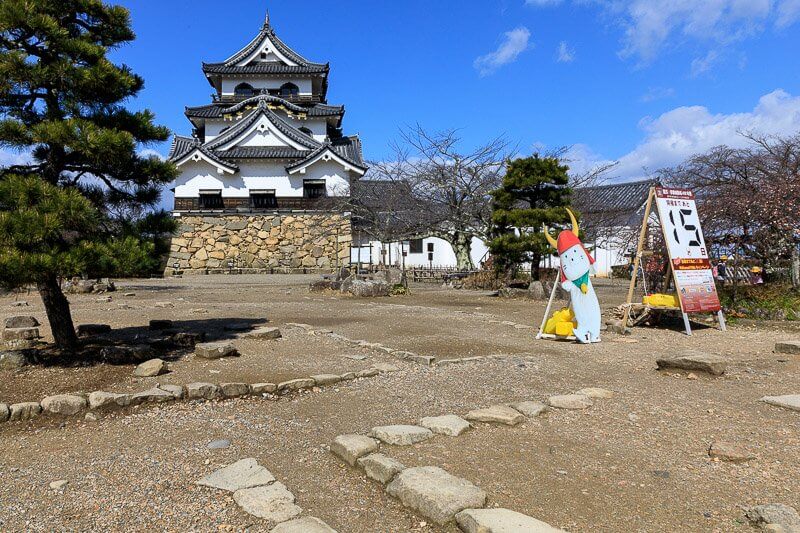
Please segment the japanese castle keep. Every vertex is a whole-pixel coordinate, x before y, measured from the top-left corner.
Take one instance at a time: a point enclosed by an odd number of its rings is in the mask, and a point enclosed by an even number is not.
[[[203,63],[203,71],[214,92],[211,104],[186,108],[185,114],[193,127],[192,137],[175,136],[169,156],[181,172],[175,183],[174,215],[180,220],[179,233],[173,238],[166,272],[201,273],[233,269],[260,271],[288,271],[326,269],[349,263],[352,238],[347,201],[351,184],[366,172],[359,138],[341,134],[344,106],[327,105],[329,65],[311,62],[288,47],[276,35],[267,18],[259,33],[250,43],[221,63]]]

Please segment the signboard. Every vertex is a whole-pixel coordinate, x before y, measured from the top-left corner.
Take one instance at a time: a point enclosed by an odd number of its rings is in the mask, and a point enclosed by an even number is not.
[[[667,247],[683,313],[702,312],[719,312],[721,308],[697,210],[694,194],[691,190],[671,188],[656,187],[655,195],[659,217]]]

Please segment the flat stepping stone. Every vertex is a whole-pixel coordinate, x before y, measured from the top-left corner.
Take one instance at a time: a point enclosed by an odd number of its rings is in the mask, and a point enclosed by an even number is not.
[[[703,371],[715,376],[720,376],[725,372],[727,365],[727,360],[721,357],[709,354],[695,353],[690,353],[675,357],[659,358],[656,362],[659,369],[677,369],[695,371]]]
[[[277,328],[273,327],[260,327],[243,335],[244,338],[249,339],[273,340],[278,339],[282,337],[281,331]]]
[[[282,523],[270,530],[270,533],[338,533],[319,518],[309,516],[295,519]]]
[[[774,351],[777,353],[792,354],[800,354],[800,341],[780,341],[776,342]]]
[[[515,403],[509,405],[527,417],[531,418],[535,418],[543,414],[548,411],[548,406],[542,402],[534,401],[524,401]]]
[[[366,436],[354,434],[337,435],[330,447],[330,451],[351,466],[355,466],[358,459],[373,452],[377,451],[379,445],[378,441]]]
[[[373,368],[377,370],[381,373],[389,373],[398,372],[400,369],[396,366],[390,363],[378,362],[373,365]]]
[[[564,531],[532,517],[504,508],[494,509],[468,509],[456,514],[456,520],[460,529],[465,533],[564,533]]]
[[[402,463],[383,454],[378,453],[374,453],[361,458],[357,462],[360,467],[364,469],[368,478],[378,481],[383,484],[390,482],[397,474],[406,468]]]
[[[793,394],[795,395],[772,396],[765,396],[759,400],[768,404],[796,411],[800,411],[800,394]]]
[[[559,395],[548,397],[548,405],[554,408],[570,410],[579,410],[591,407],[593,404],[592,400],[587,396],[582,394],[572,394],[568,395]]]
[[[440,525],[444,524],[454,519],[456,514],[466,509],[483,507],[486,502],[486,493],[478,487],[467,480],[453,476],[441,468],[428,466],[424,467],[409,468],[399,473],[386,489],[388,494],[399,499],[403,505],[415,511],[424,517]]]
[[[277,391],[293,391],[303,389],[307,389],[316,386],[316,382],[311,378],[300,378],[279,383],[277,386]]]
[[[594,387],[588,387],[590,388],[585,388],[578,391],[574,394],[581,394],[593,399],[610,399],[616,396],[614,392],[606,389]]]
[[[302,509],[294,503],[295,497],[283,484],[276,482],[270,485],[236,490],[233,496],[234,500],[241,509],[250,515],[276,523],[284,522],[293,518],[302,513]]]
[[[473,421],[490,423],[503,424],[513,426],[523,422],[526,418],[520,412],[506,405],[495,405],[489,407],[471,411],[465,415],[465,419],[469,421]]]
[[[433,432],[426,428],[413,425],[391,425],[375,427],[371,431],[370,436],[378,439],[386,444],[404,446],[410,445],[427,440],[433,437]]]
[[[465,431],[470,428],[469,422],[456,415],[441,415],[443,416],[421,418],[420,423],[421,426],[430,430],[434,433],[454,437],[458,436]]]
[[[167,363],[159,358],[155,358],[140,364],[134,369],[133,375],[137,377],[154,377],[168,372],[169,370]]]
[[[316,386],[326,386],[338,383],[343,380],[340,375],[330,374],[319,374],[310,376],[314,381]]]
[[[268,485],[275,482],[275,478],[265,467],[258,465],[256,458],[247,458],[238,461],[224,468],[218,470],[198,480],[196,484],[227,491],[234,492],[239,490]]]
[[[232,343],[224,342],[217,342],[213,343],[201,343],[195,345],[195,356],[207,359],[217,359],[225,357],[229,357],[238,355],[238,351]]]
[[[743,447],[734,443],[727,442],[715,441],[711,445],[708,451],[709,457],[722,461],[734,463],[743,463],[756,458],[755,455],[749,452]]]
[[[777,533],[795,533],[800,531],[800,515],[795,508],[783,504],[773,503],[772,504],[760,505],[745,509],[745,514],[748,519],[755,526],[759,526],[765,531],[771,531]]]

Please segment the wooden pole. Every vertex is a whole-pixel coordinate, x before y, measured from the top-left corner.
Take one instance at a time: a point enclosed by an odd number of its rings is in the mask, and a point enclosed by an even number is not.
[[[643,222],[637,247],[637,251],[634,260],[634,268],[632,274],[626,302],[628,309],[624,314],[622,322],[623,329],[627,326],[628,316],[632,300],[640,262],[645,240],[647,236],[648,224],[653,201],[655,194],[655,188],[651,186],[646,205]]]
[[[559,285],[559,277],[557,272],[556,278],[554,281],[552,290],[539,330],[537,334],[536,339],[541,339],[542,334],[549,316],[551,307],[553,302],[556,291]]]

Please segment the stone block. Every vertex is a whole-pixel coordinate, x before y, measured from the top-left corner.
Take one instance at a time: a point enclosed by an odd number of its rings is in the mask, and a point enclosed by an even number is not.
[[[89,394],[88,401],[90,409],[108,409],[119,408],[127,406],[131,404],[131,398],[129,394],[119,394],[100,391],[96,391]]]
[[[508,425],[516,425],[524,421],[525,417],[518,411],[506,405],[496,405],[471,411],[465,415],[465,419],[469,421],[503,424]]]
[[[534,418],[544,414],[549,408],[543,403],[535,401],[523,401],[510,404],[510,406],[527,417]]]
[[[251,385],[251,387],[253,394],[262,394],[266,393],[271,394],[277,391],[277,384],[271,383],[257,383]]]
[[[205,476],[196,482],[196,484],[230,492],[234,492],[238,490],[272,484],[276,479],[269,470],[258,464],[256,458],[245,458]]]
[[[138,365],[134,370],[133,375],[137,377],[154,377],[168,372],[169,370],[168,365],[164,360],[156,358],[158,359],[152,359]]]
[[[247,333],[243,336],[244,338],[251,339],[272,340],[281,338],[282,336],[280,329],[273,327],[261,327]]]
[[[42,408],[40,404],[36,402],[21,402],[9,406],[9,421],[23,421],[32,419],[40,415],[42,411]]]
[[[87,407],[87,403],[86,399],[80,396],[65,394],[49,396],[41,401],[42,410],[46,413],[67,416],[72,416],[77,414]]]
[[[198,357],[208,359],[217,359],[225,357],[237,356],[238,352],[233,344],[228,342],[214,342],[212,343],[206,343],[196,344],[195,349],[195,355]]]
[[[243,511],[255,517],[275,523],[286,522],[302,513],[302,509],[294,504],[295,498],[282,483],[276,482],[270,485],[238,490],[233,495],[235,501]]]
[[[378,441],[366,436],[355,434],[346,434],[337,436],[332,443],[330,447],[331,452],[351,466],[355,466],[357,460],[364,456],[377,451],[379,445]]]
[[[301,378],[283,382],[278,384],[277,387],[278,391],[293,391],[302,389],[313,388],[316,384],[314,380],[310,378]]]
[[[99,335],[111,332],[111,326],[106,324],[82,324],[77,326],[76,331],[78,336],[88,336]]]
[[[308,516],[287,521],[279,524],[272,529],[269,533],[337,533],[336,531],[321,520],[312,516]]]
[[[250,392],[250,386],[245,383],[220,383],[220,389],[224,397],[229,398],[244,396],[248,395]]]
[[[216,385],[211,383],[199,382],[186,384],[186,397],[189,399],[202,399],[209,400],[217,398],[221,396],[221,389]]]
[[[383,454],[378,453],[374,453],[358,459],[357,463],[359,467],[363,468],[368,478],[375,480],[383,484],[389,483],[397,474],[406,468],[403,464]]]
[[[158,387],[156,387],[131,395],[131,405],[137,405],[143,403],[161,403],[173,401],[176,399],[173,394]]]
[[[2,341],[31,341],[39,339],[40,337],[39,329],[35,327],[22,327],[18,328],[7,328],[2,331]]]
[[[170,384],[163,384],[158,386],[163,391],[167,392],[173,396],[175,400],[182,400],[185,396],[185,392],[182,386],[178,385]]]
[[[553,527],[546,523],[529,516],[511,510],[499,508],[491,509],[467,509],[457,514],[455,518],[460,529],[465,533],[565,533],[563,530]]]
[[[703,371],[715,376],[720,376],[725,372],[727,364],[727,360],[721,357],[709,354],[697,353],[688,353],[680,356],[659,358],[656,362],[659,369],[677,369],[693,371]]]
[[[4,327],[8,329],[23,328],[34,328],[40,325],[39,321],[33,316],[13,316],[5,319],[4,323]]]
[[[429,439],[433,436],[433,432],[425,427],[410,425],[391,425],[387,426],[373,427],[369,435],[387,444],[405,446],[415,444]]]
[[[5,370],[17,370],[29,364],[28,358],[23,351],[5,351],[0,353],[0,369]]]
[[[800,354],[800,340],[793,340],[789,341],[782,341],[776,342],[774,351],[777,353],[792,354]]]
[[[588,387],[590,388],[585,388],[578,391],[575,394],[583,395],[593,399],[610,399],[616,396],[614,392],[606,389],[594,387]]]
[[[0,423],[5,422],[10,418],[10,410],[8,405],[4,403],[0,403]]]
[[[317,386],[327,386],[332,385],[341,381],[342,380],[341,376],[332,374],[320,374],[318,375],[312,375],[311,377],[314,381]]]
[[[101,357],[106,363],[113,364],[137,364],[149,360],[153,358],[153,350],[150,346],[144,345],[134,345],[132,346],[110,346],[104,347],[101,351]]]
[[[548,405],[554,408],[569,410],[579,410],[591,407],[593,404],[592,400],[587,396],[580,394],[572,394],[568,395],[559,395],[548,397]]]
[[[456,415],[444,415],[433,417],[426,417],[421,419],[420,425],[430,430],[434,433],[454,437],[458,436],[465,431],[470,428],[469,422]]]
[[[760,401],[767,403],[767,404],[796,411],[800,411],[800,394],[792,394],[794,395],[772,396],[766,396],[761,398]]]
[[[399,499],[402,504],[439,525],[443,525],[454,519],[456,514],[466,509],[479,508],[484,506],[486,502],[486,493],[482,490],[467,480],[453,476],[441,468],[428,466],[411,468],[406,469],[399,473],[386,489],[388,494]]]

